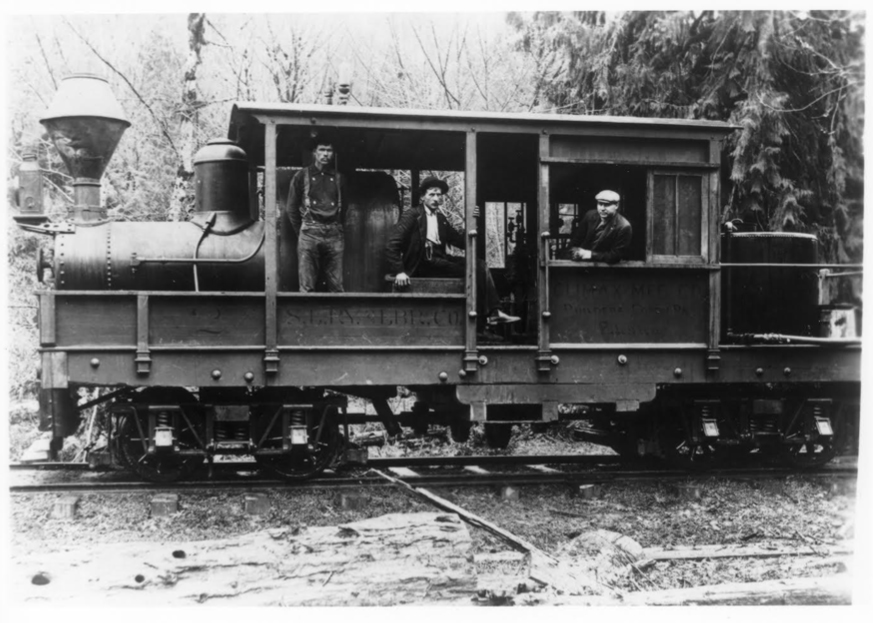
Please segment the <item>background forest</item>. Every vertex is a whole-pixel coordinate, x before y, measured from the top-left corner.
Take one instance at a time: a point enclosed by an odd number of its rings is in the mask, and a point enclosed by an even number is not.
[[[48,211],[61,219],[71,201],[70,179],[38,122],[64,75],[88,70],[106,76],[132,124],[120,144],[103,179],[104,202],[113,218],[125,220],[185,220],[193,202],[191,157],[209,139],[226,134],[230,108],[235,100],[321,103],[343,73],[353,82],[349,106],[640,116],[727,120],[741,127],[725,143],[723,220],[741,217],[763,229],[812,232],[820,238],[826,261],[857,262],[862,260],[864,87],[864,14],[841,11],[681,12],[603,13],[243,15],[210,14],[12,17],[8,26],[8,203],[13,204],[23,145],[39,140]],[[36,387],[35,251],[45,240],[18,230],[7,213],[9,276],[10,400],[31,397]]]

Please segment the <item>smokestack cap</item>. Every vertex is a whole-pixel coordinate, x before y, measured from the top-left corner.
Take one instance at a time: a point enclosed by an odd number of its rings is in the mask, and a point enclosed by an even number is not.
[[[102,175],[124,131],[130,124],[104,78],[93,74],[74,74],[64,78],[48,110],[40,121],[46,128],[54,145],[74,178],[97,181]]]
[[[63,78],[56,94],[48,109],[40,120],[40,124],[57,119],[75,117],[99,117],[121,122],[125,128],[131,126],[123,110],[112,92],[106,79],[95,74],[85,73],[76,73]]]

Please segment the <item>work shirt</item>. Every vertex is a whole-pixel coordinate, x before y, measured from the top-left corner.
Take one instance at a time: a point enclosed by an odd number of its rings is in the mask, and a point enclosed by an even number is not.
[[[298,235],[302,225],[309,224],[322,224],[343,223],[345,196],[345,178],[332,168],[326,167],[319,169],[314,164],[297,172],[291,181],[286,210],[293,229]],[[309,180],[308,207],[305,200],[306,174],[308,170]]]
[[[441,244],[439,234],[439,229],[437,217],[437,210],[431,211],[427,208],[425,208],[425,213],[427,221],[427,233],[426,237],[428,241],[435,245],[439,246]]]

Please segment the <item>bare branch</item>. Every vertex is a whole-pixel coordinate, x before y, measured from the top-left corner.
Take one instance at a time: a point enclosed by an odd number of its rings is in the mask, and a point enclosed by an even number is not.
[[[94,48],[89,41],[82,36],[72,25],[69,21],[64,18],[64,22],[101,61],[124,81],[148,111],[161,130],[161,132],[166,139],[176,156],[180,157],[179,153],[164,123],[158,117],[149,105],[126,76],[117,69]]]
[[[35,37],[40,51],[48,72],[51,79],[54,90],[57,90],[57,82],[49,62],[40,37],[38,33],[35,33]]]
[[[416,28],[412,25],[411,29],[423,53],[428,64],[429,65],[443,88],[444,92],[449,108],[452,108],[452,104],[451,100],[454,100],[457,105],[460,105],[460,101],[450,90],[445,81],[444,75],[435,66],[427,52],[425,47]],[[434,38],[436,35],[434,31]]]

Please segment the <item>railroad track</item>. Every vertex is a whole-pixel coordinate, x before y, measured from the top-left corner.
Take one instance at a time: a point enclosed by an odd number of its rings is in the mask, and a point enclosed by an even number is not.
[[[370,471],[374,469],[386,471],[414,487],[452,487],[548,485],[572,485],[652,481],[663,482],[690,482],[713,478],[744,480],[787,477],[852,479],[857,476],[856,463],[849,461],[837,462],[813,471],[799,471],[781,467],[760,466],[730,467],[695,473],[625,462],[617,456],[579,455],[554,455],[548,456],[425,457],[403,458],[376,458],[368,460],[367,465],[350,471],[326,472],[323,476],[302,482],[288,482],[263,477],[253,462],[216,463],[212,478],[160,484],[129,480],[126,474],[115,472],[87,472],[89,478],[75,481],[13,484],[9,487],[10,493],[177,491],[253,490],[258,489],[368,487],[392,486],[390,482]],[[11,472],[64,470],[65,464],[12,464]],[[87,471],[87,464],[66,464],[66,473]]]

